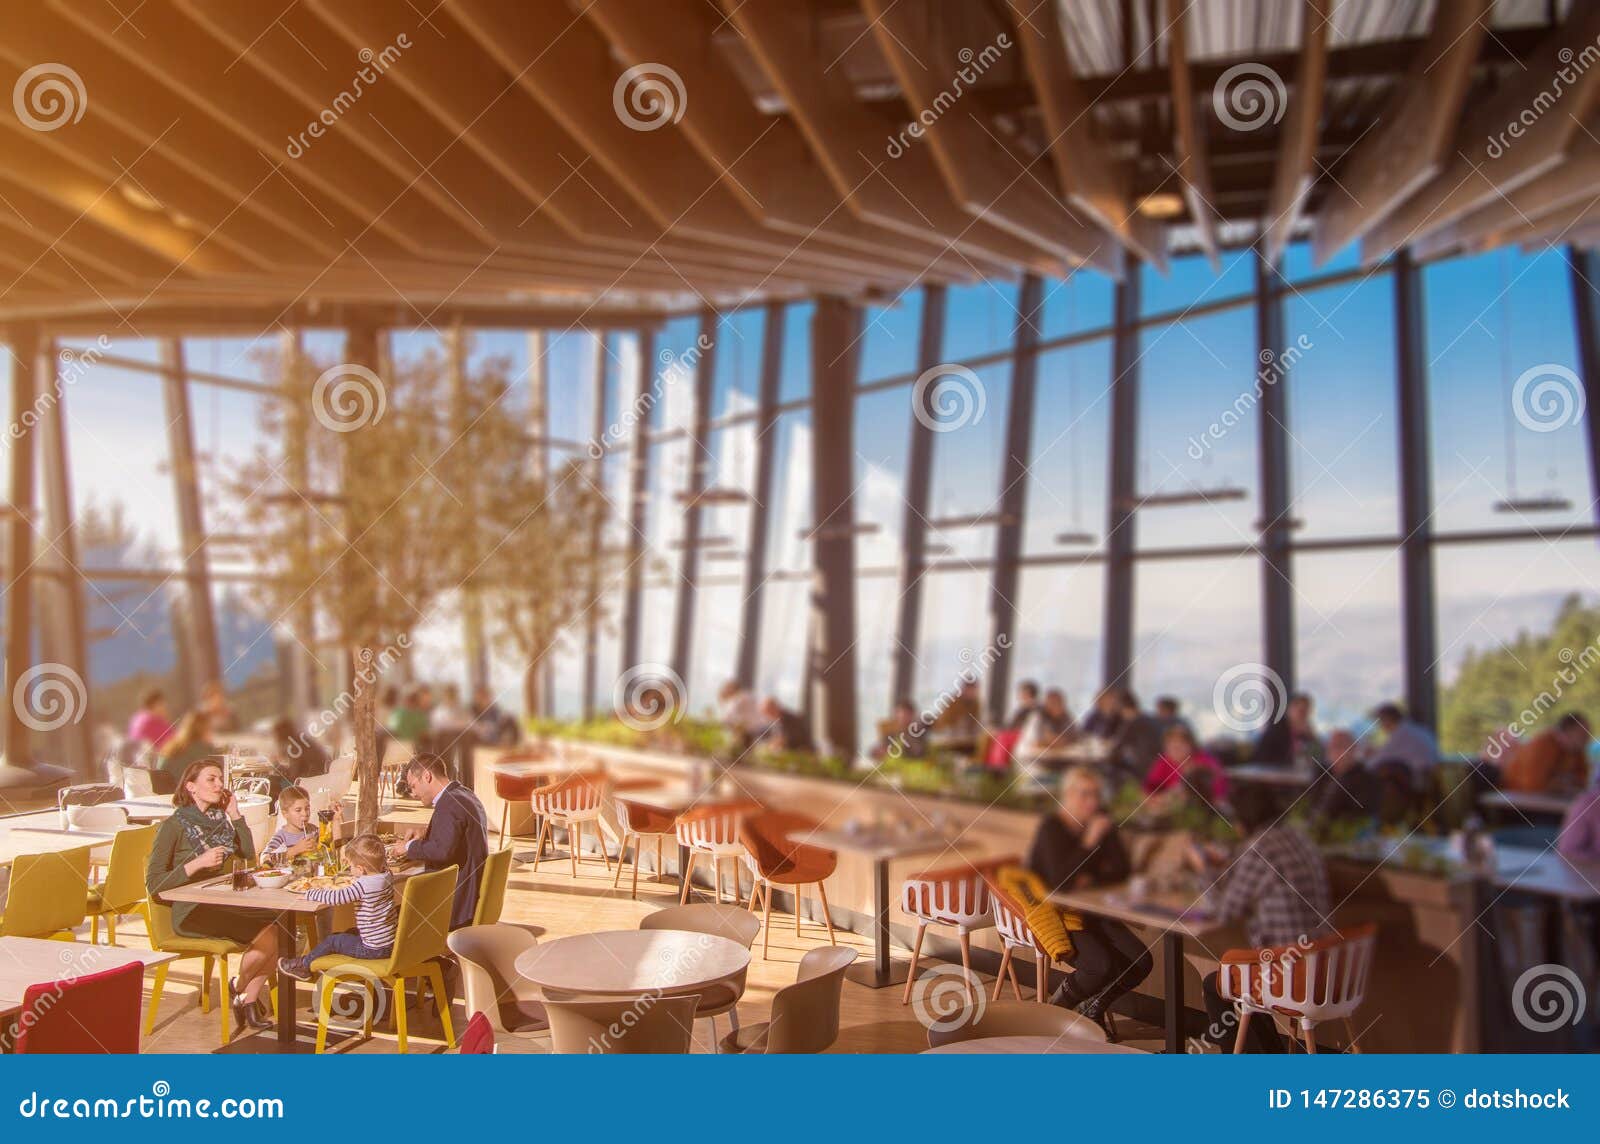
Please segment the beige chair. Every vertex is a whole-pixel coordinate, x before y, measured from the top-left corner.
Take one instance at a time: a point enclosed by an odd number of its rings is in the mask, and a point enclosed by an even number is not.
[[[926,1037],[930,1048],[980,1038],[1015,1036],[1072,1037],[1104,1043],[1107,1039],[1105,1032],[1096,1022],[1058,1006],[1019,1001],[993,1002],[980,1011],[976,1019],[950,1029],[930,1028]]]
[[[652,805],[645,801],[617,798],[615,805],[621,831],[619,859],[613,885],[615,889],[620,887],[620,879],[630,840],[634,843],[632,882],[632,898],[637,899],[639,869],[647,843],[654,841],[655,874],[659,878],[663,871],[663,843],[676,838],[676,813]]]
[[[737,942],[749,950],[761,928],[760,919],[750,911],[736,905],[700,903],[666,908],[653,913],[641,920],[639,928],[643,930],[669,930],[709,934]],[[706,1019],[712,1022],[712,1045],[716,1044],[716,1017],[727,1015],[733,1030],[739,1029],[737,1005],[745,990],[747,971],[742,969],[735,976],[700,988],[700,1008],[696,1015],[697,1019]]]
[[[467,1014],[483,1013],[496,1033],[539,1035],[548,1033],[549,1023],[539,989],[521,976],[515,968],[516,958],[536,945],[536,935],[521,927],[502,924],[467,926],[448,935],[447,944],[461,967]]]
[[[626,1054],[689,1053],[692,1042],[693,1024],[700,998],[697,994],[663,997],[647,994],[641,997],[574,1000],[546,999],[554,1052],[564,1054]]]
[[[800,962],[795,983],[779,990],[773,997],[770,1021],[732,1031],[721,1043],[721,1051],[727,1053],[820,1053],[832,1046],[838,1035],[840,1019],[840,997],[845,971],[857,956],[856,950],[845,947],[820,947],[807,952]]]

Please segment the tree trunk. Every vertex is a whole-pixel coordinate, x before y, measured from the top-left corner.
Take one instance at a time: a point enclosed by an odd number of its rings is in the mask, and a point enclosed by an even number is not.
[[[367,642],[354,647],[354,669],[351,674],[352,709],[356,770],[359,781],[359,790],[356,828],[358,833],[376,832],[379,804],[379,780],[381,761],[379,757],[376,730],[376,704],[378,684],[374,650]]]
[[[523,678],[523,709],[527,718],[535,718],[544,716],[542,677],[542,659],[527,664]]]

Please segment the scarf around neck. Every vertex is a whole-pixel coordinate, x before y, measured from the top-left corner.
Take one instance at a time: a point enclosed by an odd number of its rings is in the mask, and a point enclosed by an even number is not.
[[[220,807],[203,810],[191,804],[178,808],[175,814],[182,830],[186,843],[197,853],[215,847],[224,847],[231,853],[237,853],[237,839],[232,822]]]

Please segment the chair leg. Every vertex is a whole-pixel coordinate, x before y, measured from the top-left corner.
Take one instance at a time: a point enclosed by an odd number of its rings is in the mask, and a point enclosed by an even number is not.
[[[658,835],[656,840],[655,861],[655,874],[658,878],[663,876],[663,841],[662,837]]]
[[[1009,966],[1009,977],[1014,999],[1019,1001],[1023,1000],[1017,969],[1016,963],[1013,959]]]
[[[596,819],[594,823],[594,831],[597,844],[607,871],[611,869],[608,849],[606,843],[603,821]],[[619,851],[619,870],[621,861],[621,856]]]
[[[801,916],[803,909],[803,887],[797,884],[793,888],[795,898],[794,909],[794,922],[795,934],[797,938],[801,936]]]
[[[155,967],[155,972],[145,1024],[144,1034],[147,1038],[152,1034],[156,1019],[159,1003],[161,998],[169,967],[168,963],[163,963]]]
[[[444,990],[442,972],[438,963],[430,963],[428,970],[428,977],[438,1016],[448,1047],[454,1049],[456,1044],[451,1017],[449,1000]]]
[[[538,871],[539,863],[544,847],[544,843],[548,826],[547,820],[541,818],[536,844],[533,866],[534,874]]]
[[[631,896],[633,900],[637,900],[638,892],[639,869],[643,859],[643,841],[639,836],[635,836],[635,848],[632,875],[632,883]],[[619,859],[619,872],[620,870],[620,857]]]
[[[581,822],[573,822],[568,827],[569,855],[571,875],[576,880],[578,873],[578,857],[581,849],[583,832]]]
[[[509,801],[503,801],[502,806],[502,820],[500,830],[500,837],[499,844],[502,849],[504,846],[509,818]]]
[[[752,893],[750,897],[747,909],[751,911],[755,910],[758,899],[761,889],[761,885],[758,879],[752,886]]]
[[[332,1003],[334,980],[333,974],[323,973],[318,981],[318,997],[317,1008],[318,1014],[315,1053],[319,1055],[325,1053]]]
[[[1239,1018],[1233,1051],[1235,1055],[1243,1053],[1246,1040],[1246,1034],[1253,1014],[1247,1010],[1238,1011]]]
[[[684,868],[680,873],[681,888],[680,899],[680,904],[687,904],[690,896],[692,881],[692,875],[698,852],[690,848],[687,855],[687,859]]]
[[[402,1054],[408,1053],[407,1022],[406,980],[402,978],[394,978],[394,984],[396,1033],[398,1041],[398,1052]]]
[[[767,959],[769,955],[769,949],[771,926],[772,887],[770,883],[766,883],[764,893],[763,940],[763,958]]]
[[[628,833],[624,831],[619,851],[619,858],[616,869],[613,886],[614,890],[619,888],[621,874],[626,856]],[[636,852],[635,857],[635,867],[637,867],[638,857]]]
[[[1036,967],[1036,1001],[1041,1004],[1047,1001],[1048,962],[1044,954],[1040,953],[1035,957]]]
[[[990,1000],[995,1002],[999,999],[1011,961],[1011,951],[1008,946],[1003,952],[1001,963],[995,979],[995,986]]]
[[[1348,1050],[1351,1053],[1361,1053],[1352,1020],[1348,1017],[1343,1019],[1344,1024],[1347,1036]]]
[[[1314,1026],[1307,1025],[1302,1027],[1302,1034],[1305,1047],[1308,1054],[1316,1054],[1317,1050],[1315,1038],[1315,1031]]]
[[[200,990],[200,1003],[202,1012],[207,1013],[211,1012],[211,979],[214,963],[214,955],[205,955],[203,962],[203,972]]]
[[[113,913],[108,913],[105,917],[106,932],[108,945],[115,947],[117,946],[116,928],[117,914]]]
[[[97,914],[90,917],[91,931],[91,945],[99,945],[99,929],[100,915]]]
[[[970,933],[963,928],[958,933],[958,940],[960,945],[964,980],[969,1003],[976,1006],[978,999],[971,966],[971,956]]]
[[[824,921],[831,945],[837,946],[837,940],[831,922],[825,890],[823,883],[819,882],[817,886]]]
[[[222,1039],[224,1045],[228,1044],[230,1033],[229,1027],[230,1005],[231,1000],[228,961],[227,956],[223,955],[220,960],[220,969],[219,986]]]
[[[902,998],[902,1005],[909,1003],[916,978],[921,948],[928,927],[928,923],[919,919],[918,927],[912,951],[905,988]]]

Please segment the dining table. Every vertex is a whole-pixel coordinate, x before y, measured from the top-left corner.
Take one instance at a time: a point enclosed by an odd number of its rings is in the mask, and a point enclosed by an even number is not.
[[[102,862],[109,858],[109,849],[118,832],[129,827],[122,827],[104,831],[88,831],[39,826],[35,827],[13,827],[0,837],[0,868],[10,867],[19,856],[66,852],[79,849],[90,849],[92,860]]]
[[[0,1020],[9,1020],[22,1009],[29,987],[71,980],[139,963],[147,968],[173,961],[177,955],[163,952],[33,938],[0,936]]]
[[[984,1054],[1007,1055],[1107,1055],[1126,1054],[1143,1055],[1145,1051],[1135,1047],[1069,1034],[1059,1036],[1035,1035],[1011,1035],[973,1038],[949,1043],[924,1050],[920,1055],[969,1055]]]
[[[790,833],[789,841],[859,855],[872,861],[874,873],[874,955],[869,963],[852,966],[845,974],[848,980],[875,990],[905,982],[910,963],[891,958],[889,867],[891,861],[920,854],[942,852],[950,847],[951,841],[944,832],[933,828],[905,830],[870,827],[862,829],[807,829]]]
[[[1513,791],[1494,789],[1482,793],[1478,799],[1478,805],[1492,825],[1499,826],[1509,820],[1514,823],[1524,823],[1535,820],[1563,820],[1576,796],[1570,793],[1564,794],[1540,791]]]
[[[1127,884],[1111,887],[1052,892],[1048,898],[1054,904],[1079,912],[1113,920],[1132,926],[1159,930],[1163,947],[1165,1052],[1180,1053],[1184,1051],[1184,948],[1186,940],[1202,944],[1224,926],[1222,922],[1206,911],[1194,894],[1178,892],[1135,894]]]
[[[293,958],[297,953],[296,940],[298,920],[303,916],[314,916],[337,907],[309,899],[304,893],[281,888],[271,889],[253,885],[243,890],[233,890],[231,873],[160,892],[161,899],[168,903],[188,902],[237,909],[252,909],[274,914],[279,959]],[[282,1053],[306,1052],[308,1048],[300,1041],[297,1017],[297,981],[279,966],[277,973],[278,1000],[275,1051]],[[397,895],[403,881],[424,869],[419,863],[389,870],[396,882]],[[249,1038],[252,1050],[260,1047],[256,1038]]]
[[[700,992],[715,985],[744,976],[752,955],[741,943],[719,935],[662,929],[606,931],[570,936],[542,942],[518,956],[514,964],[517,973],[542,989],[589,996],[681,995]]]

